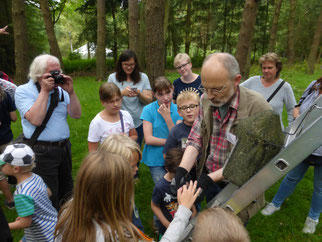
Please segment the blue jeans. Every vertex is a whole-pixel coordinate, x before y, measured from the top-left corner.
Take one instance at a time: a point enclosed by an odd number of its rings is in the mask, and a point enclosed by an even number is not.
[[[310,165],[308,162],[310,160],[318,160],[321,164],[322,157],[318,156],[310,155],[301,163],[287,174],[283,180],[281,184],[277,193],[273,199],[272,203],[277,207],[280,207],[284,201],[294,190],[297,184],[304,176],[306,172]],[[322,165],[318,165],[314,167],[314,189],[311,202],[311,206],[309,212],[309,217],[312,219],[317,220],[322,210]]]
[[[149,166],[150,171],[152,178],[154,182],[155,185],[166,173],[165,167],[163,166]]]

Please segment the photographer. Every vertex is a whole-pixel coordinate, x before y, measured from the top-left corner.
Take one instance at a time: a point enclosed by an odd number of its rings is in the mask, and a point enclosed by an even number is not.
[[[29,78],[29,82],[18,87],[15,94],[15,101],[17,109],[20,113],[24,136],[27,143],[29,142],[37,127],[44,125],[44,120],[50,105],[51,99],[57,100],[58,104],[53,110],[45,127],[41,132],[35,142],[33,148],[36,155],[36,167],[33,171],[42,177],[45,182],[52,192],[51,199],[54,207],[58,210],[61,205],[71,194],[73,187],[72,172],[71,145],[69,139],[70,133],[67,121],[67,113],[73,118],[80,118],[81,114],[81,106],[77,96],[73,88],[73,82],[72,78],[66,75],[62,74],[59,61],[56,57],[49,55],[40,55],[34,59],[30,67]]]

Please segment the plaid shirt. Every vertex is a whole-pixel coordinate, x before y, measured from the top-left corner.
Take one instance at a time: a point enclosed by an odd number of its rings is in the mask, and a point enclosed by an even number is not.
[[[237,111],[239,103],[240,92],[238,88],[236,94],[233,98],[228,108],[226,116],[222,119],[219,112],[218,108],[214,109],[213,116],[213,129],[210,140],[210,153],[207,158],[205,165],[209,172],[213,172],[223,167],[228,157],[230,151],[228,148],[228,142],[227,138],[226,133],[229,132],[235,121],[237,117]],[[202,145],[202,137],[200,136],[201,132],[201,124],[204,117],[203,108],[201,105],[198,116],[195,121],[193,125],[190,133],[188,139],[187,146],[191,145],[197,149],[200,154]]]

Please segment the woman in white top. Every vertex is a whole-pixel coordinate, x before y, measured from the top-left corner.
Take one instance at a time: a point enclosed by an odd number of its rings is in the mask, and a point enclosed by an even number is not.
[[[282,69],[282,63],[279,57],[276,53],[267,53],[260,58],[259,61],[261,68],[262,72],[262,76],[256,76],[249,78],[240,85],[245,87],[258,92],[263,95],[267,101],[270,97],[281,84],[283,81],[280,77],[280,73]],[[290,84],[286,82],[284,83],[275,95],[270,99],[269,103],[273,109],[280,115],[282,128],[283,127],[282,120],[282,115],[284,104],[285,104],[287,110],[289,122],[293,121],[293,110],[296,103],[294,95],[292,88]]]

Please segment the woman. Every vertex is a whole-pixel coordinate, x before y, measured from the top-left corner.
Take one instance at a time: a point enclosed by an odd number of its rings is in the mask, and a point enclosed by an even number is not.
[[[281,209],[280,207],[284,201],[294,190],[297,184],[304,176],[306,172],[310,165],[314,165],[314,190],[313,192],[310,210],[304,226],[303,231],[305,233],[313,234],[319,221],[319,217],[322,210],[322,146],[321,146],[316,150],[296,167],[288,173],[282,182],[277,193],[274,198],[272,202],[267,205],[262,211],[262,215],[268,216]],[[294,113],[294,119],[301,113],[307,109],[313,104],[317,97],[321,95],[322,91],[322,76],[317,81],[313,81],[307,88],[300,99],[299,104],[295,106]]]
[[[140,116],[144,106],[152,101],[152,93],[150,83],[147,75],[141,72],[136,55],[132,50],[126,50],[122,52],[117,61],[115,69],[116,72],[111,74],[108,78],[108,82],[113,82],[120,88],[123,99],[122,105],[122,109],[128,111],[131,115],[133,119],[136,130],[138,134],[138,138],[137,143],[141,146],[144,135],[143,134],[143,127],[141,119],[140,121]]]
[[[258,92],[264,96],[264,98],[268,100],[271,97],[271,100],[268,101],[271,106],[280,116],[282,128],[283,128],[282,119],[282,115],[284,104],[285,104],[287,110],[288,116],[288,122],[293,121],[293,110],[296,103],[293,91],[291,85],[280,78],[280,73],[282,69],[282,63],[279,57],[276,53],[267,53],[260,58],[259,61],[262,71],[263,76],[255,76],[250,78],[240,85],[250,89]],[[277,89],[281,85],[282,81],[284,83],[274,96],[270,97]]]

